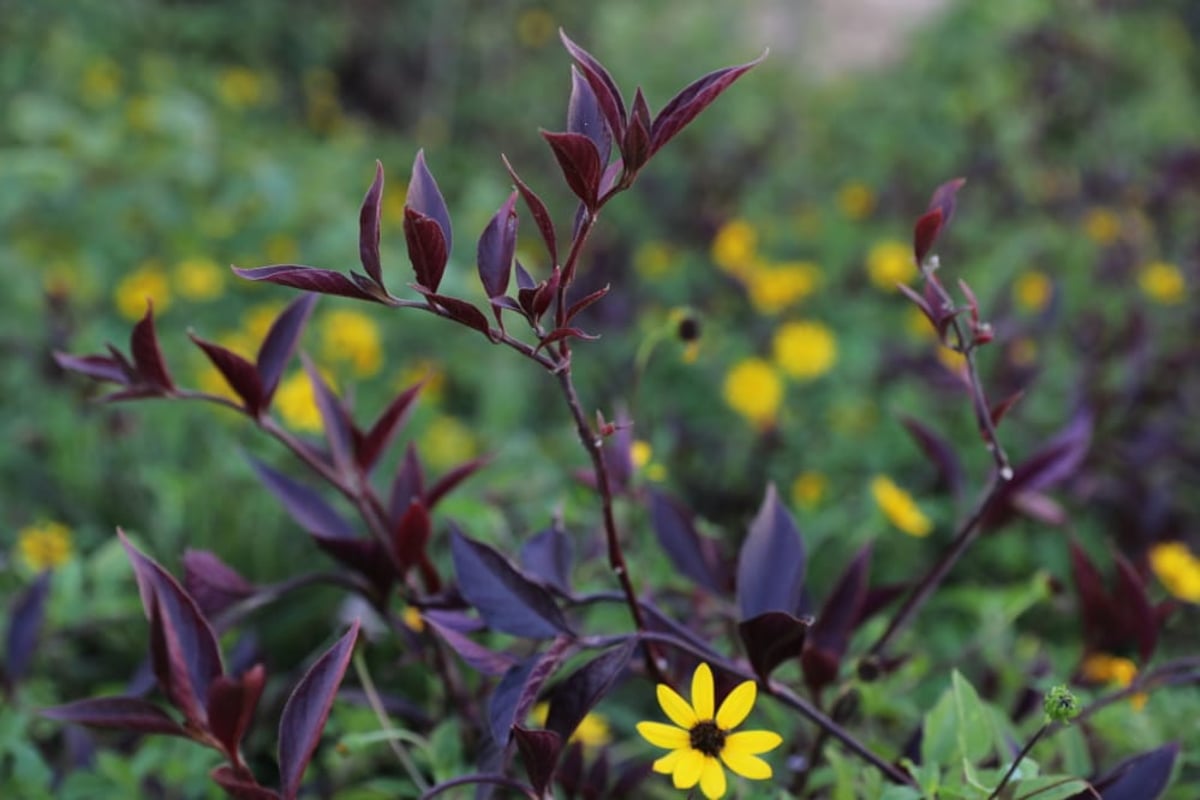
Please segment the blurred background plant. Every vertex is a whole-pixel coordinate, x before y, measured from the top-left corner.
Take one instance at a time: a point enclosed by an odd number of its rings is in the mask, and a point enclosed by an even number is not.
[[[907,232],[933,185],[962,174],[966,207],[941,249],[944,275],[968,277],[997,336],[980,360],[994,398],[1026,392],[1004,423],[1008,451],[1027,456],[1085,406],[1095,417],[1094,447],[1076,478],[1000,535],[983,537],[916,628],[921,650],[889,684],[863,688],[864,716],[894,721],[875,733],[886,741],[935,701],[953,662],[994,702],[1009,703],[1030,674],[1075,676],[1094,685],[1130,683],[1138,669],[1131,652],[1092,652],[1082,637],[1065,536],[1071,534],[1103,565],[1116,549],[1150,580],[1152,597],[1178,603],[1162,635],[1159,654],[1194,652],[1200,577],[1199,425],[1200,145],[1200,14],[1193,3],[1043,0],[947,3],[878,67],[848,69],[821,47],[821,20],[782,4],[726,4],[697,15],[685,2],[311,3],[83,2],[7,3],[0,33],[0,260],[6,274],[0,510],[5,531],[0,591],[17,598],[43,569],[52,569],[44,637],[17,703],[0,712],[0,795],[25,797],[157,796],[203,797],[208,760],[179,743],[152,741],[127,760],[98,749],[88,770],[58,775],[79,742],[30,717],[32,708],[122,685],[138,665],[145,640],[120,623],[141,613],[112,531],[121,524],[172,568],[185,547],[210,549],[257,582],[326,563],[257,485],[243,451],[277,459],[231,418],[214,432],[207,409],[96,406],[52,364],[50,352],[121,340],[152,298],[170,361],[193,365],[180,382],[224,392],[222,379],[187,343],[185,329],[248,355],[288,297],[282,290],[233,279],[227,264],[342,264],[352,251],[356,210],[376,157],[391,170],[383,215],[384,264],[403,264],[401,176],[418,146],[434,162],[457,225],[479,231],[510,186],[497,156],[504,151],[533,186],[556,186],[554,162],[531,131],[559,126],[569,80],[556,33],[560,25],[605,58],[620,82],[641,78],[653,107],[679,86],[679,64],[743,62],[769,44],[773,54],[754,77],[663,154],[597,230],[584,282],[614,287],[587,325],[605,336],[579,366],[583,393],[601,408],[627,405],[636,424],[638,478],[684,497],[730,554],[770,480],[780,487],[800,522],[813,564],[841,565],[873,539],[878,584],[909,580],[945,540],[990,464],[981,446],[962,464],[910,434],[909,418],[948,442],[978,441],[962,397],[961,362],[894,287],[915,278]],[[410,429],[436,473],[484,452],[496,456],[485,482],[446,501],[445,513],[480,536],[512,544],[555,515],[583,528],[592,510],[563,465],[580,466],[567,416],[547,418],[541,385],[521,368],[493,370],[471,353],[472,335],[368,305],[323,299],[304,343],[334,385],[371,410],[420,377],[429,381]],[[1077,774],[1167,739],[1196,741],[1200,697],[1193,688],[1108,707],[1056,754]],[[266,649],[301,659],[321,641],[311,622],[337,614],[339,594],[320,589],[272,612]],[[285,375],[276,403],[286,423],[300,433],[320,426],[306,378]],[[373,751],[349,749],[327,779],[371,795]],[[427,732],[434,771],[455,772],[452,721]],[[672,568],[647,537],[638,552],[647,585],[671,585]],[[335,736],[375,730],[369,712],[335,710]],[[1200,795],[1200,772],[1187,763],[1170,796]],[[394,681],[412,698],[428,678],[401,668]],[[837,571],[811,569],[814,595],[825,596]],[[470,268],[446,271],[452,289],[467,293]],[[608,723],[628,735],[637,713],[626,708]],[[809,787],[843,780],[831,765]],[[536,273],[541,253],[517,254]]]

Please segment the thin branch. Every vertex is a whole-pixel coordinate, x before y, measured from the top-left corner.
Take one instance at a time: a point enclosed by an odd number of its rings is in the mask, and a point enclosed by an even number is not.
[[[995,800],[1014,775],[1023,759],[1029,754],[1034,746],[1049,729],[1049,724],[1043,724],[1034,735],[1030,738],[1022,749],[1017,755],[997,786],[986,800]]]

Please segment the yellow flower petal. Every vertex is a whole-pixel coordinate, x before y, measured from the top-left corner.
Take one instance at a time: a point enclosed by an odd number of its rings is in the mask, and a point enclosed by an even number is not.
[[[690,789],[699,782],[707,757],[699,751],[690,749],[677,751],[680,755],[676,763],[673,775],[673,785],[678,789]]]
[[[755,730],[735,733],[727,736],[722,753],[723,757],[730,755],[738,756],[745,755],[757,755],[778,747],[782,742],[782,738],[779,734],[769,731]]]
[[[700,787],[702,792],[708,800],[717,800],[725,795],[726,787],[726,781],[724,771],[719,761],[712,757],[705,757],[700,779]]]
[[[672,722],[686,730],[690,729],[699,721],[692,708],[681,696],[668,686],[660,683],[657,687],[657,697],[660,705]]]
[[[691,690],[692,706],[698,720],[713,720],[714,708],[714,683],[711,669],[707,664],[702,662],[696,669],[693,676]]]
[[[686,750],[676,750],[661,757],[653,762],[652,769],[659,774],[673,774],[677,763]]]
[[[754,780],[763,780],[771,778],[773,773],[770,765],[762,759],[756,756],[743,753],[731,752],[726,748],[721,755],[721,759],[728,768],[740,776]]]
[[[638,722],[636,729],[640,735],[655,746],[673,750],[688,748],[690,744],[690,737],[688,731],[674,726],[656,722]]]
[[[716,723],[722,730],[730,730],[741,724],[749,714],[752,709],[756,696],[756,684],[752,681],[745,681],[734,689],[723,701],[716,717]]]

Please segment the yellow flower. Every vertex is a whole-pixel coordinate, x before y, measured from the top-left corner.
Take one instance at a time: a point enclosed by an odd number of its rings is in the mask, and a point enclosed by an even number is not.
[[[275,234],[267,240],[265,248],[266,257],[271,264],[282,264],[295,262],[298,255],[298,248],[294,239],[283,234]]]
[[[320,329],[324,359],[328,363],[344,363],[349,365],[356,377],[368,377],[378,372],[382,363],[382,349],[378,329],[374,321],[364,313],[348,309],[341,309],[330,312],[322,318]]]
[[[904,329],[915,339],[927,341],[936,337],[936,331],[929,319],[919,308],[910,305],[905,315]]]
[[[936,352],[936,356],[939,362],[948,370],[960,376],[966,376],[968,370],[966,357],[963,353],[948,346],[939,345]]]
[[[1143,293],[1152,300],[1165,305],[1171,305],[1181,303],[1187,290],[1183,274],[1178,267],[1172,264],[1159,261],[1144,266],[1140,271],[1138,280]]]
[[[794,503],[802,508],[811,509],[818,505],[826,493],[828,482],[825,476],[819,472],[805,471],[798,476],[792,484],[791,495]]]
[[[640,439],[634,441],[631,446],[630,456],[633,465],[635,469],[642,469],[650,463],[652,456],[652,448],[649,442]]]
[[[697,785],[708,800],[723,798],[727,788],[723,765],[738,775],[753,780],[765,780],[772,777],[772,767],[759,756],[779,746],[783,738],[775,732],[760,730],[731,732],[748,717],[756,698],[756,685],[752,680],[741,683],[726,697],[714,714],[714,686],[712,672],[707,664],[701,663],[694,672],[691,685],[691,704],[666,684],[657,685],[657,699],[662,709],[673,725],[650,721],[639,722],[636,727],[640,735],[653,745],[670,751],[652,764],[655,772],[671,775],[676,789],[690,789]]]
[[[305,371],[301,370],[295,372],[280,383],[274,397],[273,404],[286,425],[296,430],[314,433],[319,433],[324,429],[309,377]]]
[[[880,475],[874,478],[871,485],[871,490],[877,504],[890,522],[905,533],[915,537],[924,537],[930,533],[933,526],[931,521],[921,510],[910,494],[898,486],[888,477]]]
[[[478,451],[473,433],[460,421],[450,416],[440,415],[432,420],[425,430],[421,442],[422,446],[421,451],[432,468],[439,471],[449,469],[474,457]]]
[[[403,391],[419,381],[425,381],[424,386],[420,393],[420,397],[424,402],[435,403],[440,400],[445,389],[447,377],[444,369],[438,363],[425,359],[421,359],[413,363],[401,372],[396,383],[396,389]]]
[[[891,292],[897,291],[897,284],[911,282],[916,276],[918,272],[910,245],[894,240],[889,240],[874,245],[868,253],[866,263],[869,279],[880,289]]]
[[[761,313],[770,315],[777,314],[811,294],[815,288],[820,270],[813,264],[806,262],[793,262],[772,267],[765,266],[761,268],[745,271],[744,276],[752,305]]]
[[[1088,238],[1101,245],[1108,245],[1114,243],[1121,233],[1121,221],[1118,215],[1109,208],[1097,207],[1089,210],[1085,216],[1083,222],[1084,231]]]
[[[85,100],[91,104],[99,106],[107,105],[115,99],[120,91],[122,75],[119,67],[109,58],[99,58],[89,64],[84,71],[81,82],[81,91]]]
[[[651,280],[660,278],[668,274],[677,261],[677,257],[672,248],[663,242],[651,241],[640,245],[634,254],[633,263],[636,271],[641,277]]]
[[[153,131],[159,124],[159,106],[157,100],[151,95],[140,94],[129,99],[125,107],[125,115],[130,127],[139,132],[146,133]]]
[[[1129,659],[1104,653],[1094,653],[1086,657],[1081,667],[1081,674],[1084,680],[1099,684],[1107,684],[1122,688],[1128,687],[1138,674],[1137,666]],[[1130,698],[1130,702],[1135,710],[1142,710],[1147,700],[1147,694],[1138,692]]]
[[[842,186],[837,192],[836,201],[839,208],[844,215],[850,219],[856,221],[864,219],[875,209],[875,196],[869,187],[860,181],[852,181]]]
[[[1054,288],[1052,281],[1045,273],[1038,270],[1030,270],[1021,274],[1013,284],[1013,299],[1020,308],[1026,311],[1034,313],[1041,312],[1046,308],[1053,296]]]
[[[556,27],[554,19],[544,8],[533,8],[522,11],[518,16],[516,23],[517,37],[521,44],[528,48],[540,48],[553,36]]]
[[[186,299],[197,301],[211,300],[220,296],[224,289],[225,273],[212,259],[202,258],[190,258],[181,262],[175,267],[174,274],[175,284],[179,294]]]
[[[711,245],[711,258],[720,269],[733,274],[742,274],[752,268],[756,258],[757,246],[757,231],[748,221],[741,219],[733,219],[722,226],[718,231]]]
[[[47,521],[25,527],[19,531],[17,545],[22,561],[32,570],[36,572],[57,568],[69,560],[72,554],[71,531],[65,524],[52,521]]]
[[[774,368],[766,361],[756,358],[750,358],[737,363],[727,374],[724,384],[724,399],[732,409],[761,428],[768,426],[774,421],[783,400],[783,385]]]
[[[268,88],[266,80],[258,73],[248,68],[239,66],[225,69],[218,76],[217,90],[218,96],[225,106],[235,109],[243,109],[258,105],[265,100]]]
[[[117,308],[121,315],[130,320],[140,320],[146,312],[148,299],[153,301],[155,313],[159,315],[169,307],[171,300],[170,288],[166,274],[154,262],[146,262],[137,269],[124,276],[118,283],[114,291],[114,297]]]
[[[381,205],[381,219],[402,225],[404,218],[404,210],[406,202],[407,184],[402,181],[395,183],[389,181],[387,190],[383,197]]]
[[[775,363],[789,376],[799,379],[813,379],[825,374],[832,368],[837,358],[837,343],[833,332],[822,324],[815,322],[791,322],[780,326],[773,339],[773,351]]]
[[[597,712],[588,712],[569,737],[568,742],[577,742],[586,749],[593,749],[601,747],[611,742],[611,731],[607,720]],[[544,726],[548,717],[549,703],[541,702],[534,705],[530,712],[531,719],[540,726]]]
[[[419,609],[410,605],[406,605],[401,614],[401,620],[406,627],[415,633],[422,633],[425,629],[425,623]]]
[[[1154,545],[1149,552],[1149,561],[1152,569],[1169,593],[1178,598],[1193,603],[1200,603],[1200,562],[1183,542],[1173,541]]]
[[[266,302],[250,307],[242,316],[242,325],[247,336],[254,342],[260,342],[264,340],[272,325],[283,309],[283,305],[278,302]]]

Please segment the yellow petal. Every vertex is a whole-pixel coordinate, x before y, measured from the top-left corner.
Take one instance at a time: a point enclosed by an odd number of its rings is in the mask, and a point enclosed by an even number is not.
[[[696,669],[693,676],[691,689],[692,705],[698,720],[713,720],[714,706],[714,685],[713,676],[710,668],[707,664],[702,662]]]
[[[661,723],[648,721],[638,723],[636,727],[640,735],[655,746],[672,750],[690,747],[689,732],[677,727]]]
[[[706,757],[704,763],[700,778],[700,787],[707,800],[717,800],[725,795],[726,788],[726,781],[724,771],[719,761],[712,757]]]
[[[782,742],[782,738],[779,734],[769,731],[755,730],[735,733],[726,737],[722,755],[734,754],[739,755],[757,755],[778,747]]]
[[[736,752],[730,752],[727,747],[721,754],[721,760],[735,773],[749,779],[760,780],[767,779],[772,776],[772,770],[769,764],[757,756]]]
[[[654,761],[652,767],[654,771],[660,774],[673,774],[677,763],[679,759],[685,751],[683,750],[676,750],[665,755]]]
[[[723,701],[716,717],[716,723],[722,730],[730,730],[741,724],[746,718],[752,709],[756,698],[756,684],[752,681],[745,681],[734,689]]]
[[[696,785],[700,779],[705,764],[706,756],[699,751],[690,749],[677,751],[680,755],[675,765],[673,776],[673,785],[678,789],[689,789]]]
[[[657,697],[660,705],[672,722],[686,730],[692,728],[698,720],[697,716],[690,705],[676,692],[665,684],[658,684],[657,689]]]

